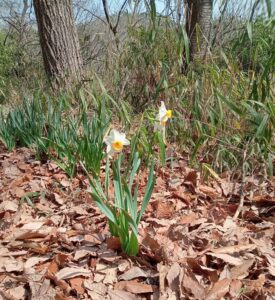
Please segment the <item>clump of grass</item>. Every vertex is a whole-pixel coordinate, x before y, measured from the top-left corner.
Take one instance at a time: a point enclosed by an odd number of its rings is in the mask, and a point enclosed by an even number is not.
[[[20,106],[10,111],[6,116],[2,115],[0,122],[0,138],[4,145],[10,150],[14,149],[17,146],[24,146],[36,149],[38,156],[44,153],[50,158],[55,159],[59,166],[71,177],[75,174],[77,163],[80,160],[84,161],[88,169],[98,175],[100,168],[100,163],[103,156],[103,137],[109,125],[110,119],[110,111],[105,108],[103,99],[100,100],[101,105],[91,113],[85,105],[81,105],[72,113],[71,105],[67,103],[66,98],[60,98],[58,102],[48,97],[42,101],[40,96],[29,100],[25,99]]]

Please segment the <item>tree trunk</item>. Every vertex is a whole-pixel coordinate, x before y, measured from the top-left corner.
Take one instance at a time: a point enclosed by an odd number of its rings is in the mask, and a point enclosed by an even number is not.
[[[37,22],[45,70],[50,79],[55,79],[58,85],[67,86],[74,82],[80,81],[82,68],[82,59],[80,53],[80,49],[77,31],[74,21],[71,0],[34,0],[34,6]]]
[[[189,39],[190,53],[190,61],[194,60],[195,58],[204,59],[206,58],[208,47],[210,35],[211,24],[212,14],[213,0],[186,0],[186,29],[187,35]]]

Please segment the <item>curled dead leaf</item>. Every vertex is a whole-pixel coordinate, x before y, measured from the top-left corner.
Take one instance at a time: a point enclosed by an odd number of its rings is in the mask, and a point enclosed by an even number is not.
[[[138,267],[133,267],[126,272],[123,275],[119,276],[119,280],[125,280],[125,281],[134,279],[139,278],[141,277],[146,278],[149,276],[145,271]]]
[[[174,205],[168,202],[158,202],[156,210],[156,217],[160,219],[166,219],[170,218],[173,214],[174,210]]]
[[[207,255],[211,255],[210,256],[218,258],[224,261],[225,262],[235,266],[239,266],[243,264],[243,260],[241,259],[228,254],[220,253],[212,253],[208,252]]]
[[[131,280],[129,281],[123,281],[116,283],[114,288],[118,290],[122,290],[130,292],[134,294],[140,294],[149,293],[153,293],[154,289],[154,286],[147,284],[142,283],[137,281],[138,280]]]
[[[107,248],[110,249],[115,250],[119,250],[121,249],[121,245],[120,240],[118,237],[114,237],[112,236],[108,238],[107,241]]]
[[[249,268],[253,265],[255,260],[253,259],[248,259],[243,262],[243,264],[237,266],[232,268],[231,271],[231,278],[236,279],[243,279],[249,275],[249,271],[248,273]]]
[[[77,293],[81,295],[85,293],[85,289],[83,288],[84,278],[82,277],[74,277],[76,278],[72,278],[69,280],[72,288],[73,289],[77,291]]]
[[[207,294],[205,300],[219,300],[221,299],[229,292],[231,280],[229,279],[224,279],[215,283],[211,289]]]
[[[72,278],[80,276],[88,277],[91,275],[91,271],[84,268],[78,267],[65,267],[56,273],[55,275],[58,280],[63,280]]]
[[[193,273],[187,270],[184,270],[184,272],[181,284],[183,290],[182,294],[183,293],[184,295],[185,291],[189,294],[190,294],[194,295],[195,299],[201,300],[199,299],[205,299],[205,290],[201,284],[200,284],[196,278]]]
[[[199,190],[206,195],[212,199],[214,199],[218,197],[219,195],[215,189],[211,187],[204,185],[199,185]]]
[[[111,290],[108,293],[109,298],[110,296],[110,300],[138,300],[138,298],[133,294],[132,293],[121,290]]]

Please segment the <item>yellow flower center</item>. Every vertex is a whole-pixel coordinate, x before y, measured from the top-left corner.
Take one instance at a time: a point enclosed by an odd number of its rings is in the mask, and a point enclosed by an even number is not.
[[[167,118],[171,118],[172,114],[172,110],[167,110],[166,115]]]
[[[112,143],[112,148],[116,151],[121,151],[123,147],[123,145],[121,141],[116,141]]]

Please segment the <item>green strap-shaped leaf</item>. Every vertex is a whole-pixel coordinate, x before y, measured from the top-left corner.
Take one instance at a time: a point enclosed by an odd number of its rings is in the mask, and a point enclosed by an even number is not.
[[[109,220],[115,224],[117,224],[117,221],[116,216],[112,210],[105,204],[104,204],[98,196],[97,194],[93,193],[91,194],[93,198],[96,203],[96,204],[101,211]]]
[[[140,224],[139,223],[144,212],[147,206],[152,194],[155,182],[154,171],[154,165],[152,162],[150,169],[150,171],[147,184],[145,193],[141,208],[141,209],[138,216],[136,224]]]
[[[130,238],[127,245],[126,249],[123,250],[129,255],[134,256],[136,256],[137,255],[139,247],[138,242],[137,236],[132,233],[131,232]]]
[[[109,197],[108,196],[109,180],[109,172],[110,168],[109,167],[109,157],[107,156],[106,166],[105,173],[105,189],[107,201]]]
[[[115,200],[116,203],[114,203],[120,207],[124,208],[123,197],[124,199],[123,194],[122,185],[120,172],[121,156],[119,156],[118,160],[113,164],[114,182]]]
[[[268,124],[269,119],[269,115],[265,115],[262,119],[262,120],[258,128],[256,133],[256,137],[259,137],[263,135],[264,134],[264,130],[265,130]]]

